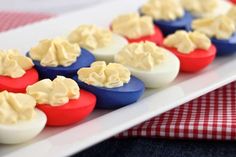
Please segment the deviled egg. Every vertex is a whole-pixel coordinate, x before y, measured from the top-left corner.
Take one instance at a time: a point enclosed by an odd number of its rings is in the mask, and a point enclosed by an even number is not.
[[[223,56],[221,55],[227,55],[232,54],[236,52],[236,26],[233,20],[227,15],[219,15],[221,16],[207,18],[197,19],[193,21],[192,25],[192,29],[196,31],[200,32],[206,35],[210,38],[211,38],[212,43],[216,46],[217,50],[217,55]]]
[[[156,25],[161,29],[165,36],[173,33],[178,30],[189,30],[191,25],[192,17],[192,16],[189,12],[185,11],[178,0],[150,0],[142,6],[140,10],[142,16],[143,15],[147,15],[152,17],[155,24]]]
[[[233,6],[232,6],[228,12],[227,11],[226,16],[228,16],[234,23],[236,26],[236,5],[235,5]]]
[[[1,92],[0,93],[0,143],[5,144],[16,144],[20,143],[25,142],[33,138],[39,134],[45,126],[47,119],[45,114],[41,111],[35,108],[36,103],[34,98],[26,94],[20,94],[12,93],[5,91]]]
[[[233,3],[236,4],[236,0],[229,0]]]
[[[132,74],[133,75],[142,80],[147,88],[157,88],[166,85],[171,82],[175,79],[179,71],[180,65],[178,58],[168,50],[165,49],[157,46],[156,47],[155,43],[149,42],[142,42],[138,43],[132,43],[124,47],[115,57],[115,62],[122,64],[130,70]]]
[[[96,97],[91,93],[80,89],[76,82],[70,78],[66,78],[63,76],[57,76],[53,81],[49,79],[45,79],[38,82],[30,86],[28,86],[26,90],[28,94],[35,98],[37,105],[36,107],[41,110],[46,114],[48,119],[47,121],[47,125],[52,126],[62,126],[72,124],[78,122],[83,119],[90,114],[93,110],[95,106],[96,101]]]
[[[125,37],[129,42],[129,43],[145,41],[150,41],[155,43],[160,46],[163,41],[163,35],[161,31],[158,27],[154,25],[151,17],[147,16],[141,16],[137,13],[131,13],[127,14],[123,14],[117,17],[112,21],[111,26],[112,31]]]
[[[225,0],[180,0],[181,3],[185,10],[186,10],[191,13],[194,18],[212,17],[218,16],[224,14],[229,10],[232,5],[229,1]]]
[[[67,39],[61,38],[56,38],[54,39],[46,39],[39,42],[39,44],[32,48],[31,49],[27,55],[31,58],[33,59],[33,61],[41,79],[46,78],[54,79],[57,75],[61,75],[67,77],[71,77],[76,74],[76,71],[82,67],[85,67],[90,65],[95,59],[95,58],[88,50],[81,48],[80,48],[78,44],[71,44]]]
[[[34,65],[31,59],[30,58],[23,55],[17,50],[13,49],[8,49],[10,50],[0,50],[0,91],[6,90],[10,92],[25,92],[26,87],[38,81],[38,73],[34,67]]]
[[[68,37],[68,40],[72,43],[76,43],[80,45],[80,47],[81,47],[88,50],[95,56],[96,60],[103,60],[109,63],[114,61],[114,55],[118,53],[122,47],[129,43],[128,42],[124,37],[123,37],[117,34],[113,33],[108,29],[103,29],[98,27],[94,25],[81,25],[73,31],[72,31]]]
[[[178,31],[166,37],[164,41],[164,45],[168,50],[172,52],[179,58],[180,62],[180,70],[184,72],[195,72],[201,70],[207,66],[211,63],[212,63],[216,55],[216,47],[212,44],[210,39],[205,35],[201,33],[195,31],[195,32]]]
[[[80,87],[95,94],[97,97],[97,101],[96,108],[105,108],[109,109],[122,107],[133,103],[137,101],[142,95],[144,91],[144,85],[142,81],[135,77],[131,75],[128,69],[122,65],[117,63],[109,63],[108,65],[103,61],[99,61],[92,63],[90,67],[86,68],[81,68],[78,72],[78,76],[74,76],[74,80],[78,83]]]

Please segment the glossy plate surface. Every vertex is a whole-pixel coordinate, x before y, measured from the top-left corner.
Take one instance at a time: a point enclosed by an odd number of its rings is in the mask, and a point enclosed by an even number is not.
[[[202,71],[194,74],[182,74],[178,76],[177,80],[167,87],[156,90],[147,90],[141,100],[134,104],[117,110],[97,110],[93,113],[84,121],[74,125],[66,127],[47,127],[41,134],[31,141],[27,143],[19,145],[0,145],[0,156],[2,157],[6,156],[10,157],[17,156],[32,157],[41,156],[64,156],[73,154],[97,143],[133,126],[180,105],[188,101],[231,82],[236,80],[236,55],[217,58],[214,63]],[[108,26],[112,19],[119,14],[135,11],[147,0],[126,1],[128,0],[114,0],[114,1],[87,9],[65,15],[43,22],[31,25],[8,32],[0,34],[0,48],[19,48],[23,52],[27,52],[31,46],[35,45],[40,39],[62,35],[66,35],[77,26],[80,24],[89,23],[93,23],[102,26]]]

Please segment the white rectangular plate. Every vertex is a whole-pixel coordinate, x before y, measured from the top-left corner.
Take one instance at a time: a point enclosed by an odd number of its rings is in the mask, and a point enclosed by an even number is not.
[[[39,136],[25,144],[17,145],[0,145],[0,156],[22,156],[26,157],[39,156],[64,156],[73,154],[93,145],[118,133],[153,117],[167,111],[217,88],[236,80],[236,55],[233,56],[217,58],[215,62],[206,69],[196,74],[182,74],[178,76],[177,80],[167,87],[155,90],[147,90],[140,101],[132,105],[112,111],[106,110],[97,110],[90,115],[87,119],[80,123],[69,127],[47,127]],[[133,1],[121,0],[117,0],[110,3],[104,4],[87,9],[72,13],[35,24],[23,27],[15,30],[0,34],[0,48],[19,48],[22,52],[27,52],[31,46],[35,44],[40,40],[44,38],[54,37],[62,35],[63,36],[80,24],[87,24],[89,23],[107,27],[112,19],[119,14],[136,11],[145,0],[137,0]]]

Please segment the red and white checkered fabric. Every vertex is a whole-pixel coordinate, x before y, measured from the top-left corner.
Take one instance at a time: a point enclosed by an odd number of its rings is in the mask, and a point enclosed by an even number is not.
[[[232,83],[198,98],[183,105],[154,118],[132,128],[118,135],[118,137],[129,137],[133,136],[154,137],[177,138],[190,139],[203,139],[226,140],[236,140],[236,82]]]
[[[41,14],[36,13],[18,12],[12,12],[0,11],[0,32],[6,31],[21,26],[45,19],[52,17],[52,15],[46,14],[39,13]]]
[[[179,107],[154,118],[145,122],[116,136],[119,137],[133,137],[137,136],[150,137],[176,138],[193,139],[205,139],[228,140],[236,140],[236,81],[230,84],[207,94],[185,104]],[[41,20],[51,17],[51,15],[30,13],[18,13],[0,12],[0,32],[4,31],[27,24]]]

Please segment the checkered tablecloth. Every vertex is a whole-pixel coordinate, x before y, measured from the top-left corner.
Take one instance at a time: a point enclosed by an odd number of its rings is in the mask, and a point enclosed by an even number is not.
[[[118,135],[118,137],[128,137],[132,136],[155,137],[171,138],[194,139],[203,139],[226,140],[236,140],[236,82],[234,82],[225,86],[189,102],[181,106],[154,118],[134,127]]]
[[[132,128],[116,136],[121,138],[126,137],[133,137],[137,136],[148,137],[179,138],[190,139],[204,139],[227,140],[236,140],[236,81],[223,87],[198,98],[172,110],[154,118]],[[51,17],[51,15],[30,13],[18,13],[0,12],[0,32],[4,31],[37,21],[49,18]]]
[[[0,32],[6,31],[11,29],[15,28],[29,24],[31,24],[38,21],[47,19],[51,17],[52,17],[52,15],[40,13],[40,14],[35,13],[21,12],[12,12],[0,11]]]

